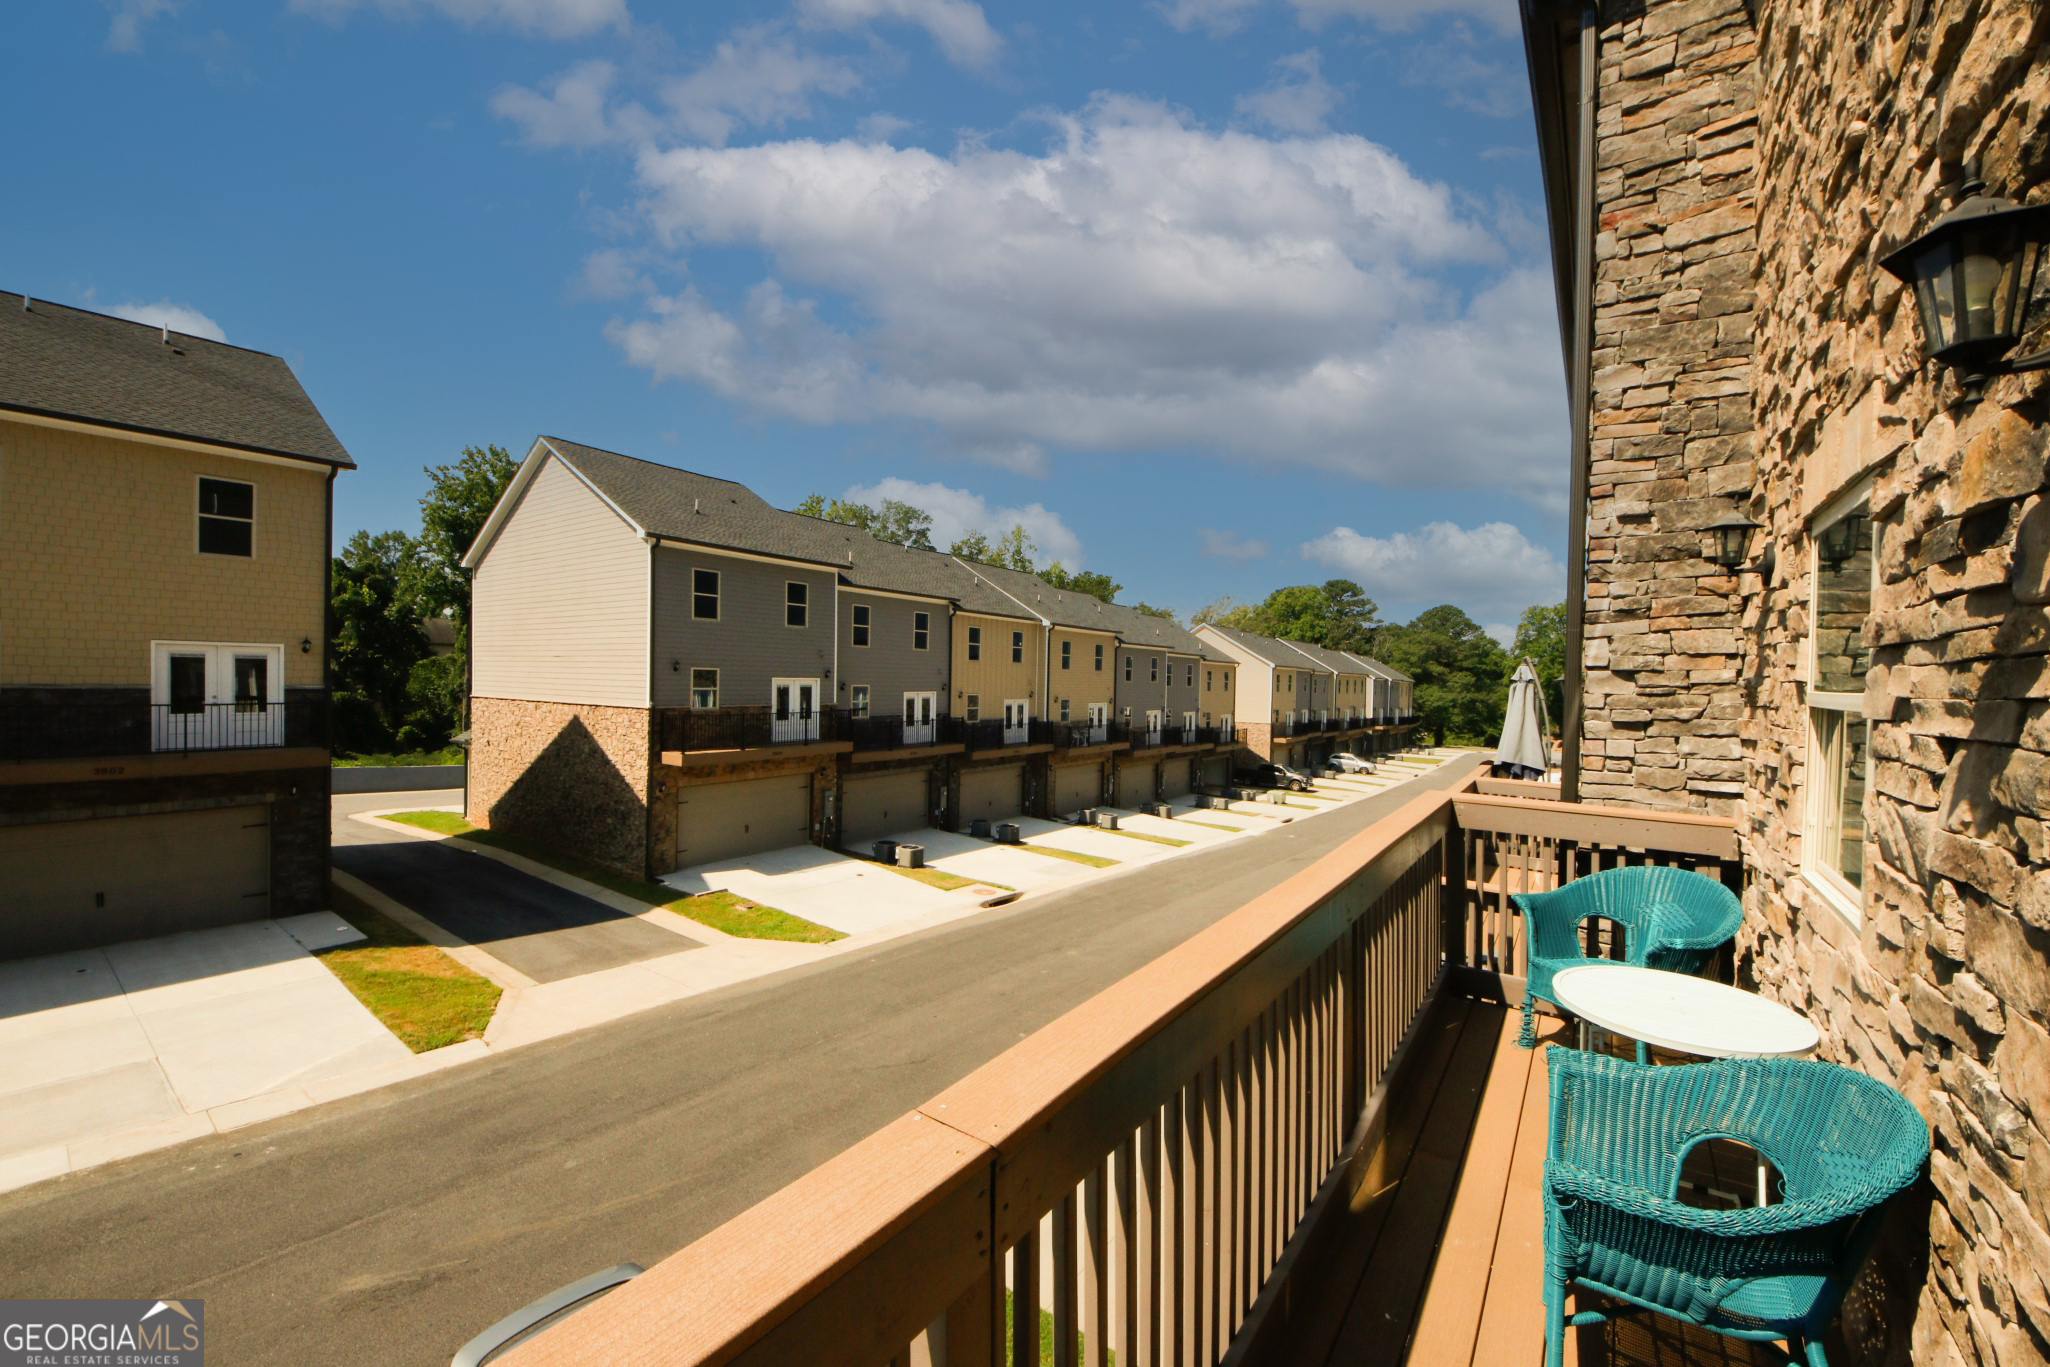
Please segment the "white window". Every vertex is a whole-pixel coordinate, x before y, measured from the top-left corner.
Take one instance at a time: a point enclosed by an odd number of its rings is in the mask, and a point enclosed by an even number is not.
[[[914,612],[913,625],[913,648],[922,651],[929,649],[930,627],[930,615],[926,611]]]
[[[717,708],[719,704],[719,671],[715,668],[695,668],[691,669],[691,706],[695,708]]]
[[[1004,737],[1005,743],[1020,743],[1026,739],[1029,729],[1028,700],[1005,700],[1003,716]]]
[[[786,625],[795,628],[802,628],[807,625],[808,613],[808,584],[792,580],[786,584]]]
[[[979,695],[966,695],[965,708],[965,720],[972,723],[980,720]]]
[[[1104,665],[1104,645],[1099,643],[1094,646],[1094,672],[1102,672]]]
[[[1133,657],[1128,655],[1124,657],[1124,680],[1130,682],[1133,677]]]
[[[1013,631],[1012,636],[1011,658],[1014,663],[1022,663],[1024,656],[1024,633],[1020,631]]]
[[[1058,716],[1060,721],[1067,722],[1071,720],[1071,710],[1070,699],[1064,697],[1059,700],[1059,707]]]
[[[1159,667],[1160,663],[1158,657],[1149,657],[1149,682],[1158,682],[1160,675]]]
[[[1864,865],[1865,818],[1863,808],[1869,773],[1869,728],[1862,711],[1871,651],[1865,635],[1876,581],[1876,528],[1869,516],[1864,489],[1825,510],[1810,527],[1811,625],[1808,694],[1810,730],[1803,849],[1804,871],[1830,902],[1854,920],[1860,916]]]
[[[1072,646],[1073,642],[1065,640],[1060,643],[1060,669],[1065,670],[1071,670]]]
[[[198,481],[197,550],[202,553],[242,557],[253,556],[254,485],[246,482],[202,477]]]
[[[703,569],[694,569],[692,573],[692,615],[694,619],[715,620],[719,619],[720,585],[719,572]]]
[[[971,661],[976,661],[981,659],[982,629],[977,626],[970,626],[967,630],[966,658]]]
[[[225,749],[284,745],[285,741],[283,677],[284,654],[282,645],[152,642],[152,746],[158,750]]]
[[[904,743],[908,745],[930,744],[934,738],[934,718],[937,696],[934,692],[907,692],[903,696]]]
[[[871,626],[871,608],[867,605],[857,604],[851,608],[851,646],[867,648],[870,644]]]
[[[870,716],[871,698],[871,688],[867,685],[854,685],[851,689],[851,714],[856,719],[866,719]]]

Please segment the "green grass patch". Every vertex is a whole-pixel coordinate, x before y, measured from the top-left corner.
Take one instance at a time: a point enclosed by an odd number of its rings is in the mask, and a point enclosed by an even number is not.
[[[415,767],[460,765],[466,763],[466,753],[460,746],[449,746],[437,751],[368,754],[345,756],[337,755],[332,762],[335,767]]]
[[[827,943],[845,938],[844,934],[780,910],[758,904],[724,891],[679,896],[673,887],[628,876],[592,861],[571,855],[518,836],[470,826],[458,813],[418,811],[391,814],[384,818],[516,854],[648,905],[665,909],[732,936],[809,943]]]
[[[1054,1341],[1055,1329],[1053,1315],[1042,1308],[1038,1314],[1038,1360],[1042,1365],[1054,1362]],[[1004,1323],[1006,1330],[1003,1334],[1006,1353],[1006,1367],[1015,1367],[1015,1349],[1008,1328],[1015,1320],[1015,1296],[1008,1288],[1005,1293]],[[1085,1339],[1079,1329],[1076,1334],[1076,1361],[1086,1361],[1084,1349]],[[1115,1367],[1116,1357],[1114,1350],[1105,1347],[1106,1367]]]
[[[1016,891],[1004,885],[983,880],[971,879],[933,868],[904,868],[896,865],[872,861],[892,872],[944,891],[951,891],[974,887],[994,888],[1003,891]]]
[[[1187,824],[1204,827],[1210,829],[1236,833],[1244,830],[1245,828],[1186,818],[1177,818]]]
[[[1125,830],[1121,828],[1104,830],[1104,833],[1174,847],[1185,847],[1193,842],[1158,835]]]
[[[1094,867],[1113,867],[1121,861],[1053,847],[1026,843],[1022,843],[1015,848],[1049,857]]]
[[[502,993],[500,988],[387,916],[349,899],[337,913],[367,936],[367,940],[315,952],[317,957],[367,1009],[415,1054],[483,1036]]]

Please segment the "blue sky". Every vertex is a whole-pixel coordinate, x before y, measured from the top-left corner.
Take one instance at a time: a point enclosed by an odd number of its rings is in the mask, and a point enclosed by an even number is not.
[[[955,0],[778,0],[736,4],[590,0],[79,0],[6,7],[9,213],[0,219],[0,287],[214,335],[285,356],[362,468],[338,489],[336,532],[413,525],[424,466],[489,441],[520,451],[541,431],[741,480],[786,507],[810,492],[906,497],[935,511],[943,534],[1023,520],[1048,557],[1110,572],[1135,597],[1181,609],[1344,573],[1397,617],[1449,600],[1494,626],[1562,593],[1565,405],[1521,46],[1507,0],[1178,0],[1112,5]]]

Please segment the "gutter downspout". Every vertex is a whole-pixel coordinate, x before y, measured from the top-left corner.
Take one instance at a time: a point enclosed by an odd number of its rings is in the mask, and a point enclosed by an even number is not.
[[[1585,699],[1585,605],[1587,582],[1586,552],[1591,453],[1592,286],[1595,233],[1595,147],[1598,82],[1599,21],[1595,3],[1587,3],[1581,10],[1576,166],[1577,179],[1573,305],[1573,350],[1569,385],[1571,432],[1566,642],[1561,725],[1561,798],[1568,802],[1580,801],[1581,745]]]

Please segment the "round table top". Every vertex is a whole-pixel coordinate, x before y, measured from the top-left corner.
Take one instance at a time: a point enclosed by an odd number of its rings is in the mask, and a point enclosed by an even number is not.
[[[1596,963],[1560,970],[1553,978],[1553,995],[1561,1006],[1589,1023],[1656,1047],[1703,1057],[1723,1058],[1766,1057],[1806,1054],[1819,1045],[1819,1032],[1810,1021],[1790,1009],[1747,991],[1685,974],[1624,964]]]

